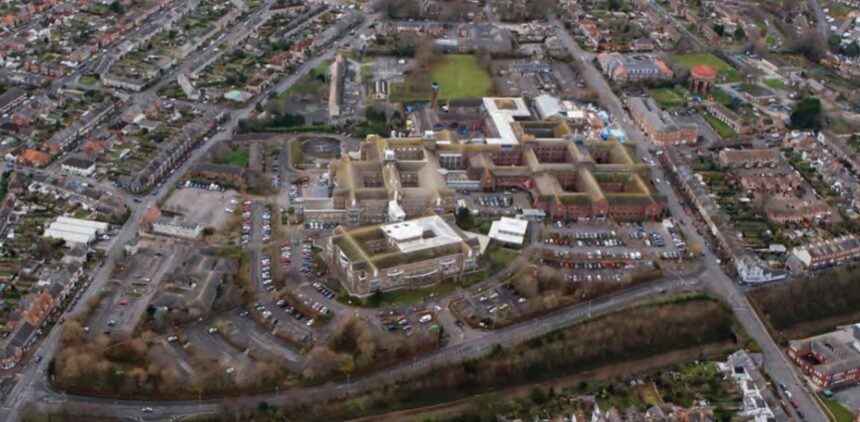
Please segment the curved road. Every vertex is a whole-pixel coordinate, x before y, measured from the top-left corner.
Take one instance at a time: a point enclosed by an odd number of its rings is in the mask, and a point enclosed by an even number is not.
[[[617,311],[661,294],[700,290],[700,282],[695,278],[663,281],[630,289],[585,303],[571,306],[528,321],[490,332],[456,345],[445,347],[409,362],[397,364],[366,376],[340,382],[246,397],[242,398],[252,405],[262,402],[299,404],[314,401],[329,400],[347,396],[400,380],[430,372],[434,368],[482,356],[492,350],[495,345],[517,344],[585,319]],[[219,413],[221,400],[217,399],[198,401],[193,400],[166,402],[115,400],[82,396],[63,395],[52,390],[41,382],[33,397],[41,410],[53,412],[67,411],[72,414],[99,415],[124,418],[139,418],[143,420],[161,420],[179,417]],[[153,407],[154,412],[147,414],[140,412],[143,406]]]

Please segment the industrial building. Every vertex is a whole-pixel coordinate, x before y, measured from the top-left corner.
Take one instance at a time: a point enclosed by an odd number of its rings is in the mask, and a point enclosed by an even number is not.
[[[43,237],[64,240],[69,247],[78,244],[88,244],[96,240],[98,235],[105,233],[109,227],[109,223],[60,216],[46,228]]]
[[[481,246],[477,238],[468,236],[452,223],[437,215],[390,224],[348,229],[339,226],[329,240],[326,251],[336,275],[351,295],[366,296],[378,291],[425,287],[436,283],[446,278],[461,275],[476,268]]]

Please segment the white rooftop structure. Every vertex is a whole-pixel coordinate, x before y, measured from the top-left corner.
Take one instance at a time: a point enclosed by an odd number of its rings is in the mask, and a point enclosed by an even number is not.
[[[519,245],[523,244],[529,221],[525,220],[506,217],[502,217],[501,219],[492,223],[488,236],[492,239],[502,242]]]
[[[76,218],[61,216],[56,219],[56,222],[60,223],[71,224],[79,226],[88,227],[96,230],[99,234],[107,230],[110,224],[103,222]]]
[[[553,116],[560,115],[562,111],[561,101],[557,98],[548,94],[542,94],[535,98],[534,101],[535,107],[541,119],[546,119]]]
[[[485,143],[500,145],[515,145],[519,143],[515,133],[511,125],[517,118],[527,118],[531,117],[531,112],[522,97],[484,97],[483,102],[484,106],[493,122],[498,134],[498,138],[487,138]]]
[[[384,225],[380,227],[392,243],[403,253],[407,253],[460,243],[463,238],[444,219],[437,215],[435,215],[407,221]]]
[[[400,222],[404,221],[406,217],[406,214],[395,198],[389,201],[388,208],[388,222]]]
[[[86,244],[96,240],[97,234],[104,233],[109,226],[108,223],[90,220],[66,217],[59,217],[46,228],[43,237],[50,238],[61,239],[71,246],[75,244]]]

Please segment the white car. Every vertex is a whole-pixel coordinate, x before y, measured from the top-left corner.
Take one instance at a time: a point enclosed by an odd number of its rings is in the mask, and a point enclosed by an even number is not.
[[[174,335],[167,337],[167,341],[170,342],[174,342],[178,340],[178,337]]]
[[[213,334],[217,333],[218,332],[218,328],[214,327],[210,327],[208,330],[208,333]]]
[[[227,368],[226,372],[227,374],[231,374],[235,372],[235,368],[233,367],[229,367],[231,368]]]

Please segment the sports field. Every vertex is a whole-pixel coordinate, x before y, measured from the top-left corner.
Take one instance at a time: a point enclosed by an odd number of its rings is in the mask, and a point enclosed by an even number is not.
[[[492,83],[490,75],[480,67],[473,55],[446,55],[443,62],[430,69],[431,74],[430,80],[440,84],[439,99],[467,99],[484,97],[492,94]],[[404,84],[393,85],[390,97],[391,101],[406,101],[429,100],[431,93],[430,84],[426,83],[427,78],[409,74]]]

